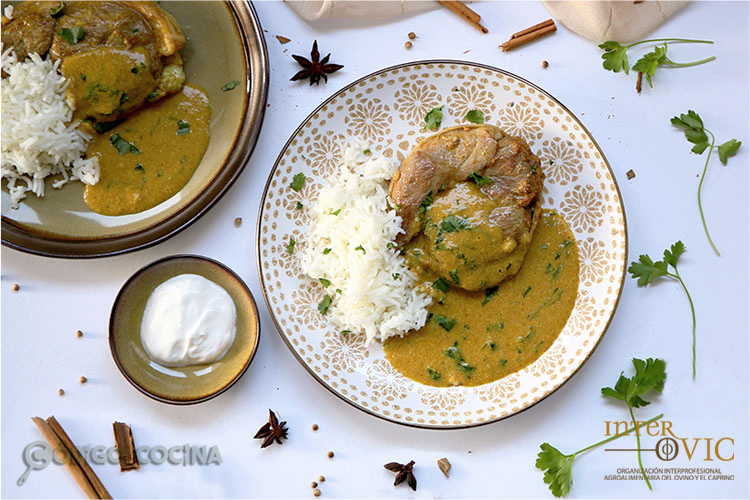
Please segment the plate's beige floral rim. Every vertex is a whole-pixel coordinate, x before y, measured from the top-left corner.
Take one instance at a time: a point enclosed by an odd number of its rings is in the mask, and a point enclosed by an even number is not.
[[[360,410],[382,419],[408,426],[438,429],[450,429],[471,427],[493,422],[518,413],[538,403],[560,387],[581,368],[595,350],[609,326],[621,296],[627,258],[627,225],[620,191],[611,168],[599,146],[577,117],[550,94],[524,79],[500,69],[478,63],[452,60],[427,60],[392,66],[367,75],[335,93],[311,113],[294,132],[281,151],[267,181],[260,206],[256,239],[258,266],[264,297],[271,316],[282,338],[297,359],[319,383],[338,397]],[[283,160],[290,155],[290,147],[298,140],[309,146],[310,137],[303,139],[303,129],[311,127],[311,121],[318,119],[321,127],[327,122],[319,119],[321,115],[333,122],[334,114],[326,111],[329,104],[337,98],[353,92],[358,87],[364,92],[355,97],[360,100],[367,95],[363,102],[354,102],[351,97],[344,103],[349,107],[344,120],[348,135],[370,138],[381,136],[391,127],[392,121],[388,107],[371,94],[374,88],[366,88],[366,82],[401,70],[420,69],[431,71],[448,67],[493,73],[518,86],[514,92],[516,96],[521,97],[518,88],[524,89],[531,95],[537,93],[542,102],[547,98],[549,106],[558,106],[557,114],[568,114],[564,117],[573,126],[560,125],[560,117],[554,116],[551,120],[574,140],[573,130],[580,133],[596,160],[600,164],[614,191],[612,200],[605,194],[606,200],[615,206],[621,229],[611,228],[613,238],[617,232],[621,239],[615,252],[622,251],[620,276],[609,274],[609,294],[616,287],[616,298],[605,297],[602,315],[609,308],[605,326],[600,326],[601,318],[596,322],[595,329],[600,331],[583,359],[568,360],[568,364],[575,362],[575,366],[562,366],[563,357],[566,353],[564,346],[553,346],[531,366],[536,366],[534,376],[549,375],[552,388],[538,391],[539,387],[532,388],[533,395],[526,393],[520,396],[526,400],[519,403],[515,393],[520,386],[519,378],[513,375],[502,379],[503,383],[487,384],[487,389],[467,388],[436,390],[422,388],[395,372],[384,359],[369,360],[369,367],[357,366],[359,359],[369,357],[364,347],[351,339],[331,338],[323,332],[325,325],[317,318],[288,304],[278,304],[278,299],[285,300],[282,292],[279,297],[269,297],[269,285],[264,276],[263,258],[267,251],[262,251],[261,240],[264,223],[264,208],[272,209],[267,200],[270,188],[278,188],[278,182],[274,178]],[[575,185],[578,176],[583,170],[583,158],[570,141],[559,136],[546,141],[543,134],[544,122],[529,104],[531,100],[527,94],[515,109],[512,103],[500,110],[481,86],[473,86],[454,96],[451,92],[447,99],[449,106],[457,110],[459,115],[473,107],[483,110],[489,121],[494,117],[508,131],[522,136],[534,147],[540,151],[550,183],[569,189],[562,203],[547,198],[551,205],[558,205],[578,234],[582,262],[581,279],[583,286],[591,286],[595,277],[587,275],[598,266],[596,262],[610,257],[603,243],[585,234],[594,232],[601,223],[589,220],[594,214],[587,213],[587,199],[595,196],[595,189],[590,185]],[[427,110],[440,103],[435,100],[438,96],[434,85],[419,80],[418,85],[405,85],[396,92],[393,111],[404,122],[418,124]],[[404,398],[411,392],[419,393],[423,405],[444,411],[425,412],[401,407],[397,404],[390,406],[397,414],[369,403],[365,400],[366,393],[362,389],[344,379],[338,384],[329,375],[337,376],[336,369],[349,372],[365,370],[367,391],[384,392],[383,402],[385,406]],[[285,312],[301,314],[310,331],[318,330],[327,338],[320,345],[325,353],[314,353],[311,345],[307,343],[307,352],[296,352],[306,340],[300,333],[298,324],[293,326],[299,337],[291,339],[285,332],[287,320],[276,318],[275,305]],[[303,159],[323,164],[323,168],[312,167],[312,173],[317,176],[337,164],[340,155],[336,150],[344,136],[329,129],[318,138],[320,151],[308,152],[310,159],[298,151]],[[388,139],[384,154],[402,160],[404,154],[399,149],[409,152],[410,144],[420,139],[412,130],[406,138],[403,134],[396,135],[396,140]],[[460,392],[467,391],[485,403],[501,398],[502,402],[489,410],[501,412],[496,414],[478,408],[476,417],[460,406],[468,403]],[[580,316],[591,315],[593,304],[591,294],[584,290],[579,293],[576,309],[581,311],[577,320],[572,317],[565,329],[582,326]],[[327,356],[336,356],[339,366],[330,368],[323,359],[323,364],[332,374],[319,374],[310,366],[313,356],[318,364],[321,360]],[[313,305],[318,298],[309,286],[291,291],[291,297]],[[281,196],[282,200],[274,200],[272,230],[277,231],[279,209],[285,209],[288,196]],[[309,179],[302,200],[311,202],[320,186],[314,179]],[[301,235],[297,227],[289,233],[299,242]],[[558,380],[558,373],[549,373],[559,365],[562,369],[562,380]],[[507,409],[506,399],[516,406]],[[453,414],[454,420],[446,420],[446,414]],[[599,262],[608,272],[611,266]],[[415,418],[414,413],[431,417]],[[280,242],[276,241],[273,247],[282,248]],[[594,203],[595,211],[599,210],[600,203]],[[273,275],[278,278],[278,269],[273,269]],[[272,265],[280,263],[274,256]],[[601,172],[594,175],[601,181]],[[317,133],[322,132],[316,128],[310,132]],[[505,91],[511,90],[507,85],[503,85]],[[610,216],[610,221],[613,225],[616,220]],[[589,160],[589,153],[585,151],[585,158]],[[264,245],[268,245],[267,238],[263,238]],[[376,88],[384,87],[382,81]],[[486,78],[482,78],[482,83],[487,83]],[[273,233],[270,239],[277,240]]]

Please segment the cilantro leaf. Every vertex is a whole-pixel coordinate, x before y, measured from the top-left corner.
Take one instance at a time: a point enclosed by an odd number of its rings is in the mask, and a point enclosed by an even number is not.
[[[128,153],[136,154],[140,154],[141,151],[132,143],[124,139],[117,133],[110,135],[110,142],[118,151],[120,155],[124,155]]]
[[[325,278],[319,278],[320,283],[325,287],[327,287],[331,286],[331,281]]]
[[[359,246],[355,247],[354,251],[360,251],[364,254],[366,254],[366,251],[364,247],[360,244]]]
[[[632,262],[628,269],[631,274],[632,278],[637,279],[639,287],[649,285],[661,277],[667,277],[678,281],[683,289],[688,299],[690,305],[692,318],[693,356],[693,378],[695,378],[696,372],[695,366],[696,358],[695,350],[696,340],[696,321],[694,305],[690,294],[684,282],[681,277],[677,267],[678,260],[686,252],[686,247],[682,241],[677,241],[668,249],[664,251],[664,259],[660,261],[655,262],[647,255],[641,255],[638,262]],[[670,265],[674,272],[669,272]]]
[[[467,180],[470,180],[476,183],[479,188],[485,185],[493,184],[494,182],[493,178],[487,177],[482,175],[477,172],[474,172],[467,177]]]
[[[602,395],[623,401],[630,407],[637,408],[649,405],[651,403],[641,397],[652,390],[661,393],[663,389],[666,378],[666,362],[660,359],[649,358],[645,361],[640,359],[635,358],[632,360],[635,370],[635,376],[628,378],[621,374],[614,388],[610,387],[605,387],[601,389]]]
[[[58,6],[56,7],[51,7],[50,10],[50,16],[54,18],[58,18],[62,16],[63,14],[63,10],[65,6],[62,1],[60,1]]]
[[[429,191],[425,196],[418,209],[418,214],[419,216],[423,216],[426,212],[427,207],[429,207],[433,202],[432,191]]]
[[[647,53],[638,60],[632,67],[632,71],[642,72],[645,76],[651,88],[653,88],[652,76],[653,76],[657,67],[665,61],[667,50],[667,44],[665,43],[663,47],[656,46],[654,50],[655,51]]]
[[[303,187],[306,180],[306,177],[304,173],[297,173],[293,178],[292,183],[291,181],[290,186],[293,190],[297,191],[300,191]]]
[[[499,288],[498,286],[494,286],[494,287],[487,288],[485,291],[485,298],[482,302],[481,305],[483,306],[487,304],[492,298],[496,296],[497,293]]]
[[[434,315],[434,318],[439,325],[447,331],[449,331],[456,325],[457,321],[455,318],[448,319],[447,317],[440,315]]]
[[[285,246],[286,249],[289,254],[292,255],[294,251],[295,245],[296,243],[294,239],[290,237],[289,243]]]
[[[570,490],[572,482],[572,466],[575,455],[565,455],[548,443],[543,443],[540,447],[541,450],[537,456],[536,467],[544,472],[544,482],[549,485],[549,489],[555,497],[564,497]]]
[[[657,279],[663,276],[667,275],[667,263],[662,261],[653,262],[651,258],[647,255],[640,255],[639,262],[632,262],[628,270],[631,274],[632,278],[637,278],[639,287],[650,284]]]
[[[476,124],[482,124],[486,121],[484,115],[481,110],[473,109],[466,114],[465,119],[470,122]]]
[[[471,228],[467,218],[461,217],[462,216],[449,215],[442,220],[440,226],[441,230],[447,233],[455,232],[464,229]]]
[[[71,45],[75,45],[84,37],[85,33],[83,28],[79,26],[75,26],[74,28],[60,28],[58,33],[64,41]]]
[[[188,122],[182,120],[178,120],[177,125],[178,123],[177,135],[184,135],[189,133],[190,131],[190,126]]]
[[[319,303],[317,307],[320,313],[323,315],[327,314],[328,311],[330,307],[332,301],[332,297],[330,295],[326,294],[322,301]]]
[[[671,245],[670,249],[664,251],[664,261],[673,267],[676,267],[679,258],[685,251],[685,246],[682,241],[677,241],[675,244]]]
[[[225,84],[221,89],[224,92],[233,90],[236,86],[240,84],[240,80],[234,80]]]
[[[428,112],[425,116],[425,129],[436,131],[440,128],[443,116],[442,108],[445,106],[441,105],[435,108],[434,108]]]
[[[734,139],[732,139],[718,146],[718,151],[721,163],[725,165],[727,164],[727,160],[729,156],[733,156],[737,151],[742,143]]]
[[[701,118],[695,111],[689,110],[687,114],[680,114],[680,116],[671,118],[670,122],[674,125],[684,129],[684,133],[688,141],[694,145],[691,149],[692,153],[701,154],[708,149],[705,163],[698,186],[698,202],[699,210],[704,231],[708,240],[716,254],[720,257],[720,252],[711,238],[705,218],[702,206],[702,188],[711,155],[714,149],[718,150],[719,158],[722,164],[726,165],[729,156],[734,156],[742,143],[734,138],[718,146],[715,145],[715,137],[713,133],[705,127]]]
[[[602,64],[605,69],[616,73],[622,70],[627,74],[629,74],[629,65],[627,57],[627,50],[630,46],[623,46],[615,41],[606,41],[598,46],[605,51],[602,55],[603,62]]]
[[[441,277],[432,284],[432,287],[444,293],[446,293],[450,290],[451,286],[450,282],[444,278]]]

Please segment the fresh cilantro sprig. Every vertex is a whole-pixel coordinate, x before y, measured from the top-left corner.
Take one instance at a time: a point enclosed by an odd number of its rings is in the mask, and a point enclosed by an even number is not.
[[[424,127],[429,130],[436,131],[440,128],[443,116],[443,104],[427,112],[425,116],[425,122]]]
[[[634,426],[622,433],[607,438],[568,455],[564,454],[548,443],[543,443],[540,447],[541,451],[537,456],[535,466],[544,472],[544,482],[549,485],[549,489],[555,497],[564,497],[570,490],[571,485],[573,481],[572,476],[572,466],[575,458],[579,455],[587,451],[629,434],[662,418],[664,414],[659,414],[658,416]]]
[[[692,317],[692,349],[693,359],[692,363],[693,373],[693,379],[695,379],[696,373],[696,320],[694,304],[688,290],[677,269],[677,263],[680,257],[685,251],[685,246],[682,241],[678,241],[674,244],[669,249],[665,250],[663,260],[654,262],[648,255],[640,255],[639,260],[632,262],[628,269],[631,274],[632,278],[637,279],[638,286],[646,286],[663,277],[668,277],[678,281],[681,285],[687,296],[690,305]],[[674,272],[669,271],[670,265]]]
[[[650,358],[643,360],[635,358],[632,361],[636,372],[633,377],[627,378],[622,372],[614,387],[605,387],[601,389],[602,395],[622,401],[626,403],[633,424],[637,426],[637,422],[633,410],[651,404],[642,397],[651,391],[662,392],[666,378],[666,361]],[[636,429],[637,452],[639,467],[649,490],[653,490],[643,466],[641,456],[640,433]]]
[[[658,66],[686,67],[700,65],[715,60],[714,56],[696,61],[684,63],[675,62],[667,57],[668,43],[698,43],[713,44],[713,41],[705,40],[675,38],[646,39],[627,45],[622,45],[615,41],[606,41],[598,46],[605,51],[602,55],[603,62],[602,66],[606,69],[616,73],[622,70],[625,74],[629,74],[630,69],[645,75],[650,87],[654,87],[652,79]],[[653,51],[642,56],[631,68],[627,56],[628,49],[641,44],[663,42],[663,46],[656,46]]]
[[[691,151],[700,155],[708,148],[708,153],[702,174],[699,182],[698,191],[698,204],[702,222],[705,233],[715,253],[720,256],[720,252],[714,243],[710,235],[706,222],[702,206],[701,195],[702,187],[711,155],[714,149],[717,149],[721,163],[726,166],[729,156],[734,156],[742,143],[734,138],[716,147],[714,133],[704,127],[703,123],[699,115],[694,110],[689,110],[687,114],[682,114],[678,117],[676,116],[671,119],[671,123],[676,126],[683,128],[687,140],[694,145]],[[708,135],[711,138],[709,143]]]

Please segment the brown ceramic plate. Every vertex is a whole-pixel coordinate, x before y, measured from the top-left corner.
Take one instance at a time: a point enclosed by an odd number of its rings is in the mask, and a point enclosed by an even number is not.
[[[187,45],[183,51],[187,81],[203,87],[211,98],[212,114],[210,129],[211,139],[204,158],[189,183],[172,198],[149,210],[136,214],[116,217],[99,215],[91,211],[83,202],[83,184],[73,181],[57,191],[48,183],[45,197],[28,196],[17,210],[11,209],[8,189],[2,189],[2,244],[16,249],[40,255],[69,258],[95,257],[119,254],[156,244],[190,225],[211,207],[228,189],[240,173],[250,156],[259,134],[266,101],[268,84],[268,57],[262,31],[253,7],[249,2],[162,2],[162,7],[176,17],[187,37]],[[237,79],[242,83],[231,91],[221,91],[224,84]]]
[[[191,255],[177,255],[158,260],[139,270],[125,283],[116,298],[110,315],[109,338],[111,353],[118,368],[126,379],[143,394],[162,402],[180,405],[199,403],[215,397],[228,389],[244,374],[256,352],[260,336],[260,327],[256,305],[253,296],[241,278],[222,264],[209,258]],[[224,357],[214,363],[183,367],[163,367],[151,360],[142,345],[140,334],[141,321],[147,300],[156,287],[173,277],[186,273],[197,274],[223,287],[233,299],[237,313],[237,327],[234,341]]]

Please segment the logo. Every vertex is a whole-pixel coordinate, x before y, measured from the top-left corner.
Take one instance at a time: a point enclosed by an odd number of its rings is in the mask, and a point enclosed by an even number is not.
[[[167,447],[159,445],[153,446],[140,446],[135,449],[138,460],[141,465],[161,465],[165,463],[172,465],[192,466],[221,465],[222,459],[218,446],[212,446],[183,444],[176,446]],[[17,486],[23,486],[32,471],[42,470],[51,464],[62,465],[74,459],[66,449],[54,449],[45,441],[35,441],[28,444],[24,449],[22,455],[23,463],[27,467],[17,481]],[[109,447],[99,445],[91,447],[87,446],[77,449],[87,462],[93,465],[119,465],[119,457],[115,446]]]

